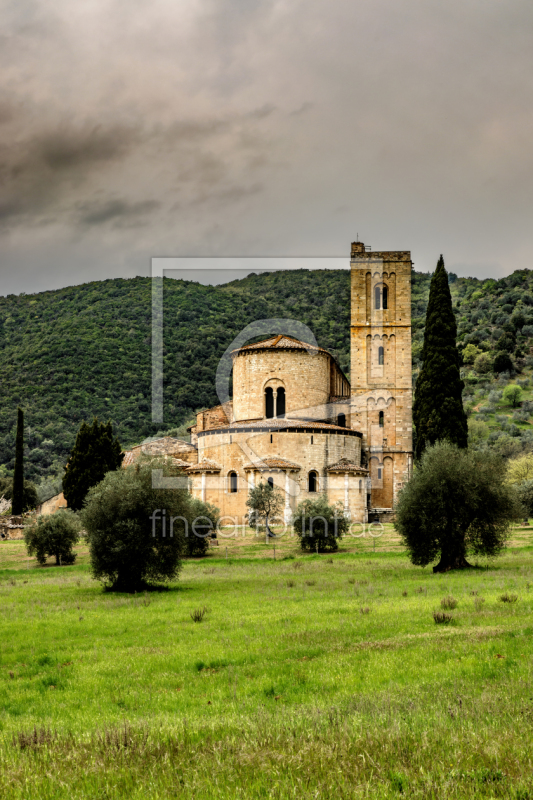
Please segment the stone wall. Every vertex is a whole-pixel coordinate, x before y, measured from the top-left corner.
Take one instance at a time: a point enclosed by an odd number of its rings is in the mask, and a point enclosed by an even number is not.
[[[220,467],[220,473],[191,474],[193,495],[217,505],[224,515],[238,516],[242,521],[248,510],[246,504],[249,488],[260,480],[272,477],[275,483],[289,498],[288,506],[292,512],[301,500],[319,496],[308,491],[308,477],[311,470],[318,473],[318,492],[326,491],[331,500],[344,502],[344,476],[328,475],[326,468],[344,458],[359,465],[361,458],[361,438],[352,434],[285,431],[270,430],[266,428],[255,432],[224,431],[218,434],[205,434],[199,438],[199,464],[206,458]],[[350,507],[355,519],[359,517],[363,521],[366,502],[366,489],[359,493],[359,481],[350,476]],[[294,465],[297,469],[246,470],[255,460],[277,456]],[[236,493],[230,492],[229,475],[232,471],[237,473],[238,489]]]
[[[411,365],[411,281],[412,263],[409,251],[366,252],[363,243],[352,243],[351,272],[352,305],[351,310],[351,345],[352,427],[363,432],[363,446],[368,450],[372,485],[372,507],[392,508],[396,494],[408,475],[412,466],[412,388]],[[380,293],[381,307],[384,287],[387,291],[387,308],[376,308],[376,289]]]
[[[270,387],[275,391],[281,387],[285,389],[286,408],[285,413],[287,417],[298,418],[324,419],[324,409],[332,393],[331,378],[337,374],[330,364],[333,360],[329,354],[324,351],[309,352],[301,348],[297,350],[282,349],[250,350],[241,350],[234,360],[233,371],[233,412],[235,421],[261,419],[265,417],[265,388]]]

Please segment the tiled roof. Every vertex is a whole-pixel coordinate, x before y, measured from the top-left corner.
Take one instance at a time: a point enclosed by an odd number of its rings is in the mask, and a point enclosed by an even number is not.
[[[329,472],[355,472],[363,474],[367,474],[368,470],[360,465],[357,464],[346,459],[342,459],[336,463],[328,466],[326,469]]]
[[[317,345],[312,345],[301,341],[291,336],[285,335],[277,335],[268,337],[258,342],[238,348],[231,352],[235,354],[244,351],[263,349],[304,349],[324,352],[329,355],[328,351]]]
[[[172,460],[173,464],[178,467],[185,469],[191,466],[191,464],[190,463],[178,458],[173,457]]]
[[[208,459],[204,459],[197,464],[188,465],[186,469],[187,472],[220,472],[222,467],[215,462]]]
[[[141,454],[151,456],[174,456],[177,462],[181,461],[178,456],[180,454],[197,451],[193,445],[178,438],[168,437],[161,437],[143,443],[134,447],[130,450],[125,452],[122,466],[125,467],[132,465],[139,458]]]
[[[266,419],[234,422],[230,424],[224,425],[218,428],[200,432],[198,435],[223,432],[224,431],[232,432],[244,428],[248,429],[285,430],[293,428],[302,428],[310,430],[329,430],[337,432],[342,432],[347,435],[354,434],[361,435],[360,433],[348,428],[329,423],[310,420],[298,419],[272,418]]]
[[[273,469],[294,470],[299,470],[301,469],[300,465],[294,463],[280,457],[273,456],[275,457],[269,457],[259,460],[256,462],[245,465],[244,470],[260,470]]]

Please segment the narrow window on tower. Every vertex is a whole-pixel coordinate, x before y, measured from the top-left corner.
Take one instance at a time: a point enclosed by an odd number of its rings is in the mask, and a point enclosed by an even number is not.
[[[236,493],[238,489],[238,477],[236,472],[230,472],[229,476],[230,480],[230,485],[229,489],[230,493]]]
[[[382,469],[380,468],[378,468],[378,480],[381,480],[382,476]]]
[[[375,289],[374,293],[375,297],[375,308],[376,310],[380,310],[381,306],[381,294],[380,287],[376,286]]]
[[[337,422],[338,426],[342,427],[346,427],[346,418],[345,414],[342,414],[342,413],[338,415],[338,419]]]
[[[380,346],[378,350],[378,365],[384,365],[384,347]]]
[[[274,405],[273,390],[271,387],[267,387],[265,391],[265,414],[266,418],[274,418]]]
[[[384,427],[384,411],[379,411],[379,427]]]
[[[273,443],[273,436],[271,433],[270,438],[270,443]]]
[[[382,295],[382,306],[384,310],[388,310],[388,289],[385,285],[383,288]]]
[[[316,471],[311,471],[308,476],[308,491],[311,493],[316,493],[318,490],[318,475]]]
[[[272,488],[270,489],[274,489],[274,479],[271,477],[270,476],[267,480],[268,485]]]

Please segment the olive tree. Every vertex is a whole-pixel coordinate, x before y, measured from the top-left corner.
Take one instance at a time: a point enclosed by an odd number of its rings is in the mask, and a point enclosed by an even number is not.
[[[298,506],[293,517],[293,528],[300,541],[301,549],[311,551],[316,549],[320,552],[335,552],[338,548],[338,540],[348,531],[349,521],[344,515],[342,504],[328,504],[327,495],[323,494],[313,500],[304,500]]]
[[[261,481],[249,491],[249,495],[246,504],[250,510],[249,515],[250,526],[256,524],[262,520],[265,520],[266,532],[266,536],[272,536],[269,526],[269,520],[274,517],[280,514],[284,504],[284,496],[280,489],[268,482]]]
[[[24,538],[29,556],[35,555],[39,564],[44,565],[50,555],[54,557],[57,565],[69,565],[74,563],[77,554],[72,549],[78,541],[81,527],[78,517],[75,513],[68,509],[61,509],[51,516],[40,516],[32,525],[27,527],[24,532]]]
[[[179,574],[186,536],[194,519],[194,510],[187,489],[187,480],[177,467],[162,459],[143,459],[129,467],[108,472],[100,483],[89,489],[81,516],[88,538],[93,576],[111,586],[115,591],[137,592],[150,584],[171,580]],[[156,471],[164,472],[166,478],[177,478],[177,488],[157,488]]]
[[[449,442],[438,442],[425,452],[412,477],[400,493],[397,501],[395,526],[404,541],[413,564],[424,566],[439,559],[432,571],[439,572],[473,566],[466,561],[468,554],[495,556],[504,548],[512,522],[521,518],[522,510],[515,488],[506,482],[506,469],[503,459],[490,451],[472,451],[461,449]]]

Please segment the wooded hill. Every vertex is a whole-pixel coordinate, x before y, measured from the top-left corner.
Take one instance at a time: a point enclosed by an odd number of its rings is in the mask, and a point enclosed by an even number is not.
[[[48,475],[61,473],[81,421],[97,415],[101,420],[110,419],[123,446],[128,446],[159,432],[151,423],[151,281],[147,278],[106,280],[32,295],[0,297],[0,365],[1,371],[0,440],[0,473],[9,473],[13,466],[17,405],[24,407],[26,424],[26,476],[37,481]],[[190,420],[196,410],[218,403],[214,388],[215,374],[220,357],[236,335],[251,321],[268,318],[291,318],[308,324],[320,345],[334,353],[344,371],[349,374],[349,326],[350,292],[348,271],[312,271],[301,270],[258,274],[217,287],[164,278],[164,399],[165,421],[161,430],[176,428]],[[462,346],[470,344],[493,355],[499,346],[509,352],[519,369],[532,364],[527,343],[533,332],[533,272],[523,269],[500,281],[450,278]],[[430,275],[413,272],[413,367],[415,376],[419,367]],[[475,381],[489,379],[470,374]]]

